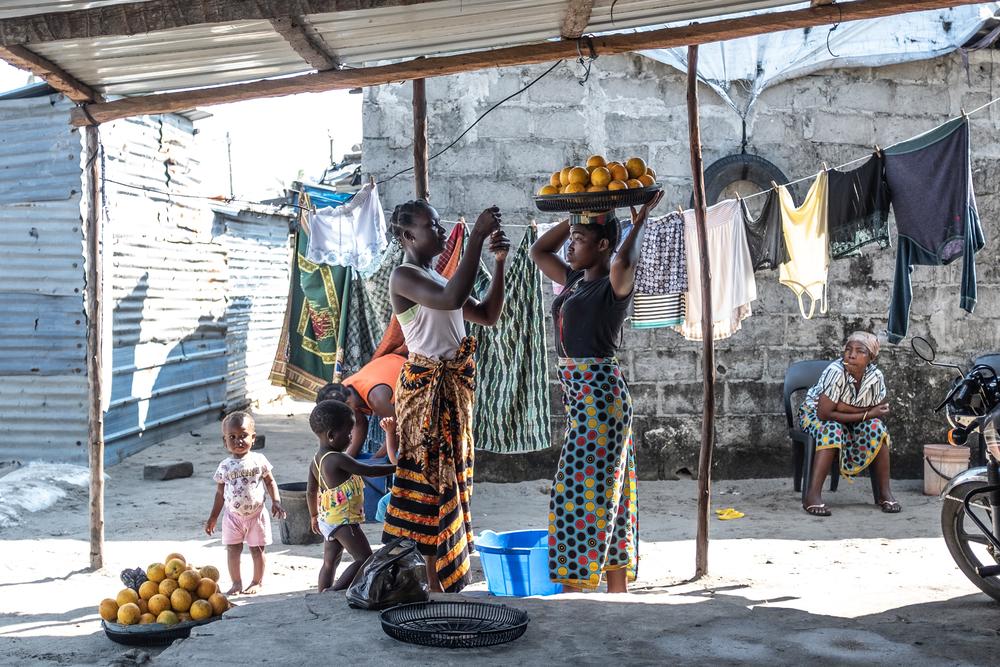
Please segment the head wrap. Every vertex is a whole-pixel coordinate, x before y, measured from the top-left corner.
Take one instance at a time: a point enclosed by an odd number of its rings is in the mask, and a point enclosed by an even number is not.
[[[854,331],[847,337],[847,343],[856,342],[862,345],[868,350],[871,360],[873,360],[878,356],[880,349],[880,343],[877,336],[869,332],[863,331]]]

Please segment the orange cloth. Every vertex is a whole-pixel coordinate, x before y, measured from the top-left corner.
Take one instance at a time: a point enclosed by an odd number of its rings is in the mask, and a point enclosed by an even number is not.
[[[454,275],[462,255],[465,236],[465,225],[460,223],[455,225],[450,235],[444,252],[439,257],[435,269],[443,276],[449,279]],[[400,326],[395,315],[393,315],[383,337],[373,355],[373,360],[378,359],[397,349],[404,344],[404,337]],[[395,387],[394,381],[391,386]],[[363,392],[362,397],[367,395]],[[345,381],[345,386],[349,383]]]
[[[394,391],[406,358],[395,354],[388,354],[371,361],[354,374],[343,381],[343,385],[355,389],[367,405],[368,396],[372,389],[380,385],[387,385],[393,393],[391,402],[395,401]]]

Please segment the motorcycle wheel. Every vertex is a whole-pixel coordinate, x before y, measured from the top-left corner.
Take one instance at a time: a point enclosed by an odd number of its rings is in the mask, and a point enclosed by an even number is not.
[[[971,482],[957,486],[944,500],[941,515],[942,532],[948,548],[954,560],[966,577],[982,591],[1000,602],[1000,577],[980,577],[975,570],[978,566],[1000,563],[999,554],[994,553],[987,540],[967,515],[962,501],[970,492],[986,484],[979,482]],[[990,508],[986,505],[985,499],[981,498],[972,503],[973,511],[987,526],[991,525]]]

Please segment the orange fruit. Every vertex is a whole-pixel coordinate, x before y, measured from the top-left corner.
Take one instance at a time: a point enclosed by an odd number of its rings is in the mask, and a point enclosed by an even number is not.
[[[212,617],[214,612],[212,605],[204,599],[193,602],[190,611],[191,619],[197,621],[204,620]]]
[[[587,188],[586,192],[605,192],[608,190],[607,186],[599,185],[592,185]]]
[[[191,593],[184,589],[179,588],[173,592],[170,597],[171,608],[177,612],[186,612],[189,610],[193,600]]]
[[[613,180],[610,171],[605,167],[598,167],[591,173],[590,180],[592,185],[599,186],[606,186]]]
[[[628,174],[631,179],[636,179],[645,174],[647,169],[645,161],[641,158],[637,157],[633,157],[628,159],[625,165]]]
[[[190,592],[195,591],[198,587],[201,578],[199,572],[192,570],[183,571],[178,578],[178,583],[180,587]]]
[[[654,178],[647,173],[642,176],[638,179],[644,187],[649,187],[655,184]]]
[[[220,577],[220,572],[216,567],[211,565],[207,565],[200,568],[200,573],[203,578],[207,578],[211,579],[216,582],[218,582]]]
[[[151,624],[156,622],[156,616],[150,613],[145,613],[140,616],[139,624]]]
[[[134,603],[129,602],[119,607],[117,614],[117,622],[126,625],[138,624],[141,614],[139,607]]]
[[[165,566],[161,563],[154,563],[147,568],[146,575],[148,580],[155,583],[159,583],[166,577],[165,570]]]
[[[587,159],[587,167],[605,167],[607,163],[605,158],[600,155],[593,155]]]
[[[636,189],[644,187],[641,181],[634,179],[629,179],[626,183],[628,189]]]
[[[561,172],[556,171],[552,174],[550,178],[549,184],[554,187],[558,188],[561,184],[560,175]]]
[[[181,573],[186,570],[186,563],[182,560],[178,558],[168,560],[165,566],[165,572],[166,576],[172,579],[177,579]]]
[[[170,601],[168,596],[161,594],[157,594],[148,600],[147,605],[150,613],[157,617],[162,612],[170,609]]]
[[[209,578],[206,577],[201,579],[195,592],[197,597],[202,600],[207,600],[218,591],[218,586],[216,582]]]
[[[98,607],[99,614],[103,620],[113,622],[117,620],[117,614],[119,607],[117,601],[109,598],[102,600]]]
[[[166,625],[174,625],[180,622],[176,613],[170,610],[166,610],[157,615],[156,622]]]
[[[624,182],[630,177],[627,170],[622,164],[615,162],[611,162],[607,167],[611,174],[613,180],[618,180]]]
[[[140,598],[137,603],[136,603],[140,610],[140,613],[143,614],[147,613],[149,611],[148,607],[148,603],[145,599]]]
[[[173,579],[167,579],[162,580],[159,585],[159,593],[163,595],[168,597],[179,587],[177,581]]]
[[[177,614],[178,619],[180,623],[188,622],[192,621],[192,616],[188,613],[182,612]]]
[[[565,186],[569,184],[569,176],[570,172],[573,167],[564,167],[560,172],[560,185]]]
[[[148,600],[159,592],[158,590],[159,586],[157,582],[149,580],[142,583],[139,588],[139,598],[143,600]]]
[[[537,195],[543,196],[559,194],[559,188],[551,185],[545,185],[538,191]]]
[[[569,173],[568,177],[569,179],[569,184],[573,184],[586,185],[589,181],[590,176],[588,171],[581,167],[573,167]]]
[[[214,615],[218,616],[222,614],[231,607],[226,596],[220,593],[216,593],[209,597],[208,601],[213,609]]]
[[[138,594],[131,588],[122,589],[117,595],[116,601],[119,606],[129,603],[136,603],[139,598]]]
[[[656,174],[653,168],[647,166],[647,169],[646,174],[653,178],[655,181],[656,175]]]
[[[628,185],[623,180],[617,179],[610,182],[607,187],[609,191],[623,190],[628,188]]]
[[[186,558],[179,553],[174,552],[170,554],[164,559],[164,563],[167,563],[172,560],[175,559],[179,560],[186,564]]]
[[[565,194],[572,194],[581,193],[586,191],[586,186],[580,183],[572,183],[567,185],[565,189]]]

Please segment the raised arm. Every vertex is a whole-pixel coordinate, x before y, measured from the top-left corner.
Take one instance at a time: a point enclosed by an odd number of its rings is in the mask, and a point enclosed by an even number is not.
[[[534,242],[530,250],[530,256],[532,260],[546,277],[561,285],[565,284],[570,267],[558,254],[563,245],[570,235],[570,225],[568,219],[562,221],[546,232]]]
[[[612,261],[610,276],[612,288],[617,298],[622,299],[632,293],[634,286],[636,269],[638,264],[643,229],[649,213],[662,199],[663,193],[661,190],[637,212],[635,208],[631,208],[632,228]]]
[[[393,273],[390,279],[390,292],[400,296],[413,303],[437,310],[456,310],[463,307],[471,294],[479,264],[484,243],[500,227],[500,215],[497,206],[484,211],[477,220],[470,234],[468,246],[453,276],[446,284],[442,285],[418,269],[408,266],[400,266]]]
[[[470,297],[463,309],[463,315],[465,320],[486,326],[494,326],[498,321],[503,310],[505,285],[505,263],[510,247],[510,243],[503,231],[499,230],[490,237],[490,251],[494,253],[496,264],[495,272],[486,296],[480,303]]]
[[[364,477],[381,477],[390,475],[396,473],[396,465],[392,464],[370,465],[362,463],[348,456],[338,455],[337,465],[343,470],[351,474],[355,474]]]

